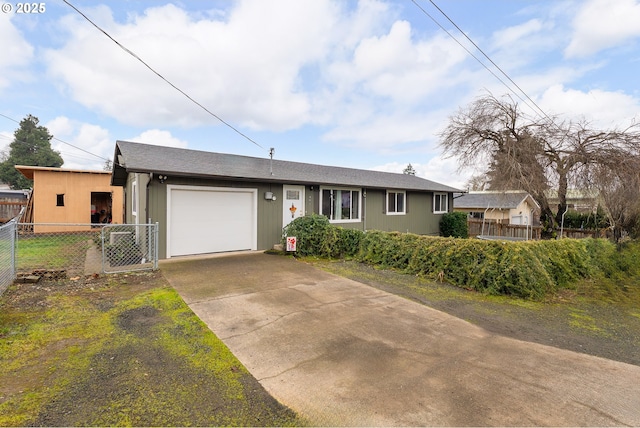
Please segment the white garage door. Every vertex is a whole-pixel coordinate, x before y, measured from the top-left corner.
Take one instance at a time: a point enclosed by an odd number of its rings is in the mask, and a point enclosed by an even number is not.
[[[231,251],[252,250],[257,249],[257,189],[241,189],[186,186],[167,186],[168,223],[167,240],[167,257]]]

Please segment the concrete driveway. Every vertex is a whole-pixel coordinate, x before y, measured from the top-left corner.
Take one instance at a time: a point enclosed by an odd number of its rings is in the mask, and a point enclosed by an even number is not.
[[[174,259],[161,263],[161,271],[190,307],[230,349],[272,396],[316,425],[351,426],[608,426],[640,426],[640,367],[568,351],[493,335],[460,319],[354,281],[333,275],[293,259],[259,253],[243,253],[200,259]]]

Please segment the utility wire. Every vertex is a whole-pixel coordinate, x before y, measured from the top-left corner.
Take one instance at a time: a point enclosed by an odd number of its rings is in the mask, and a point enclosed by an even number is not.
[[[164,77],[152,67],[139,57],[139,56],[123,45],[103,29],[95,23],[75,6],[67,0],[62,0],[73,9],[92,25],[101,32],[123,50],[136,59],[157,76],[203,110],[226,126],[258,147],[264,150],[267,150],[258,143],[246,135],[198,102],[181,89]]]
[[[544,110],[513,80],[508,74],[485,53],[460,27],[437,5],[434,0],[429,0],[432,5],[469,41],[478,51],[516,87],[535,107],[538,111],[552,123],[555,125],[555,123],[552,118],[548,116]]]
[[[436,19],[419,4],[418,5],[417,0],[411,0],[414,5],[419,9],[452,39],[459,45],[472,57],[490,73],[512,93],[531,109],[540,113],[555,126],[559,128],[553,119],[541,108],[538,105],[509,75],[505,72],[456,24],[433,0],[429,0],[432,5],[479,51],[497,69],[524,95],[524,98],[501,78],[465,46],[449,31]],[[534,107],[529,104],[530,101]]]
[[[449,31],[437,20],[419,4],[418,5],[417,0],[411,0],[414,5],[419,9],[428,17],[441,29],[453,40],[481,65],[498,80],[510,91],[513,92],[513,91],[504,80],[503,80],[492,70],[485,64],[465,46]],[[516,93],[515,95],[523,102],[527,102]]]
[[[112,161],[109,159],[88,151],[82,148],[67,142],[56,137],[52,135],[52,139],[59,142],[74,148],[90,155],[98,158],[105,161]],[[19,124],[21,123],[17,120],[1,113],[0,112],[0,116]],[[24,144],[28,144],[30,143],[12,138],[16,141]]]

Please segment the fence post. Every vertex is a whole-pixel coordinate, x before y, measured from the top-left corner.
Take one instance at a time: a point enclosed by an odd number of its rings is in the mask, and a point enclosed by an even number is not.
[[[158,257],[159,253],[158,249],[159,235],[159,224],[160,223],[156,222],[153,229],[154,231],[154,254],[154,270],[158,270]]]

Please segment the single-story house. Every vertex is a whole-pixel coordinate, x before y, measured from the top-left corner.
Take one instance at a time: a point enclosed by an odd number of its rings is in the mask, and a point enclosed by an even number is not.
[[[54,223],[77,224],[73,227],[41,226],[35,226],[34,232],[51,232],[77,230],[90,230],[89,223],[122,223],[124,217],[123,192],[122,186],[111,186],[111,172],[68,169],[49,167],[27,166],[16,165],[15,168],[19,171],[28,179],[33,180],[33,190],[31,194],[30,205],[31,218],[25,221],[36,223]]]
[[[267,250],[280,242],[283,227],[295,218],[314,213],[327,216],[331,223],[347,228],[370,229],[438,235],[440,216],[452,209],[453,193],[460,190],[411,175],[303,163],[192,150],[121,141],[116,141],[111,185],[124,187],[126,223],[159,223],[159,258],[243,250]]]
[[[524,225],[532,225],[539,216],[540,206],[529,193],[522,191],[473,191],[458,195],[454,199],[454,211],[463,212],[467,213],[470,218],[492,220],[498,221],[505,224]]]

